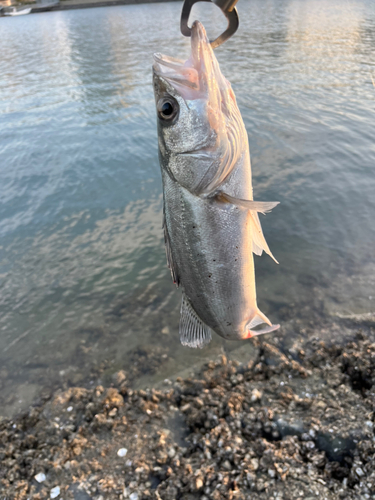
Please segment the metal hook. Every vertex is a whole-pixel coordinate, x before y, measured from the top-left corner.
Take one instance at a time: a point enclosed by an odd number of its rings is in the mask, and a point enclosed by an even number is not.
[[[228,20],[228,27],[222,34],[210,43],[213,49],[214,49],[223,43],[233,35],[237,31],[239,24],[238,12],[235,6],[238,0],[212,0],[213,3],[219,7]],[[188,22],[192,7],[196,3],[200,1],[206,1],[210,2],[211,0],[185,0],[182,10],[181,17],[181,31],[184,36],[191,37],[191,29],[188,25]]]

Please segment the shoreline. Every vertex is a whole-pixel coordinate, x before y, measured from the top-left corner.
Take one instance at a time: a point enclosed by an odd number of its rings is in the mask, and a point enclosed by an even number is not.
[[[87,8],[102,7],[124,5],[133,5],[155,3],[162,3],[166,2],[181,1],[179,0],[96,0],[65,0],[58,5],[50,7],[30,7],[32,8],[31,14],[35,14],[44,12],[55,11],[59,11],[75,9],[82,9]],[[31,4],[28,4],[27,7],[31,6]]]
[[[229,360],[223,355],[205,364],[197,373],[164,381],[161,387],[132,389],[127,371],[120,370],[106,387],[100,385],[90,389],[76,386],[56,391],[22,414],[12,419],[0,419],[0,489],[4,497],[16,500],[56,498],[94,500],[199,500],[305,500],[320,497],[329,500],[371,499],[375,492],[375,414],[375,355],[374,330],[370,329],[371,339],[359,330],[353,330],[352,340],[343,345],[323,342],[318,336],[295,343],[286,351],[275,338],[268,341],[255,339],[253,354],[244,361]]]

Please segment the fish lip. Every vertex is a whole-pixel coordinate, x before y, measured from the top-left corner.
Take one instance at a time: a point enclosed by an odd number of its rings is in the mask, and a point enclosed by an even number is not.
[[[157,52],[153,54],[154,63],[154,67],[156,65],[161,65],[172,68],[178,69],[183,67],[184,65],[184,61],[178,59],[173,57],[164,55],[158,52]]]
[[[197,70],[189,62],[189,60],[185,62],[179,59],[164,55],[160,53],[153,53],[154,62],[153,67],[154,72],[157,76],[166,80],[173,86],[182,87],[187,93],[189,90],[194,91],[199,90],[199,78]]]
[[[154,61],[153,66],[153,71],[159,76],[168,80],[172,77],[176,77],[184,68],[184,62],[172,57],[164,55],[160,53],[154,53],[153,56]],[[167,73],[166,70],[173,70]]]
[[[170,84],[173,86],[173,84],[184,87],[194,90],[198,90],[198,87],[194,83],[182,78],[175,77],[164,73],[160,70],[153,68],[154,70],[154,74],[158,76],[160,78],[165,80]]]

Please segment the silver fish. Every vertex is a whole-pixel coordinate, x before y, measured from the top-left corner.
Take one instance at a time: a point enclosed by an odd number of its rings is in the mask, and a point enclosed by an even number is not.
[[[191,43],[191,56],[186,62],[159,54],[154,54],[153,79],[158,121],[159,156],[162,174],[164,202],[164,231],[167,260],[174,282],[182,288],[182,301],[179,331],[182,344],[192,347],[202,347],[211,340],[211,330],[226,339],[239,340],[279,329],[257,308],[253,254],[261,255],[263,250],[275,260],[264,238],[258,215],[269,211],[279,203],[253,201],[253,196],[248,138],[231,85],[222,74],[202,24],[196,20],[192,26]],[[252,330],[261,323],[270,325],[260,330]]]

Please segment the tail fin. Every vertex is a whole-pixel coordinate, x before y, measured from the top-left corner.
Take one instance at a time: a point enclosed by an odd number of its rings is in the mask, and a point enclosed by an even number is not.
[[[249,322],[246,327],[246,331],[245,338],[249,338],[263,334],[269,333],[274,331],[280,328],[280,324],[273,325],[267,317],[257,308],[257,312],[253,316]],[[253,330],[251,329],[262,323],[266,323],[270,326],[263,328],[259,330]]]

